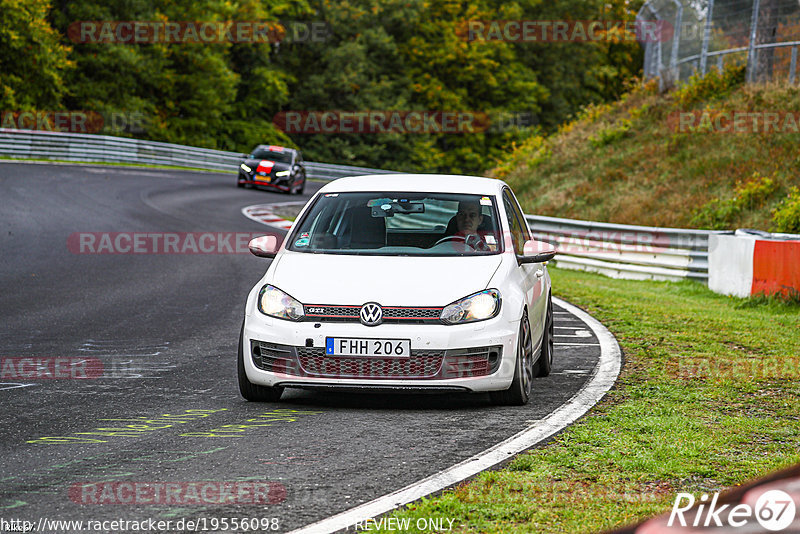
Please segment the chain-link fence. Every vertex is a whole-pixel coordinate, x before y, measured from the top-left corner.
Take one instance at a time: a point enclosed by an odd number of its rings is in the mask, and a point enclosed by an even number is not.
[[[704,75],[712,68],[722,69],[729,64],[747,65],[747,82],[786,81],[791,84],[795,83],[796,77],[798,47],[800,43],[800,0],[650,0],[643,5],[637,16],[639,23],[656,22],[662,30],[656,38],[645,40],[644,72],[645,78],[658,78],[662,89],[696,73]]]

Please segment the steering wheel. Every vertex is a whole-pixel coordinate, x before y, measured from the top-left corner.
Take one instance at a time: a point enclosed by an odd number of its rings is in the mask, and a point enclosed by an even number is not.
[[[465,236],[455,235],[450,235],[452,236],[447,236],[437,241],[433,246],[434,247],[439,245],[440,244],[445,243],[449,241],[461,241],[466,243],[466,238]]]

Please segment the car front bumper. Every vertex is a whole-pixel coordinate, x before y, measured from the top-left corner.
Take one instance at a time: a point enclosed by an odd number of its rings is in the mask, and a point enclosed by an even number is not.
[[[291,177],[276,177],[272,175],[263,176],[249,175],[240,172],[238,178],[239,183],[282,190],[287,192],[290,188]]]
[[[384,324],[373,328],[356,323],[332,323],[294,322],[271,318],[257,312],[245,318],[243,350],[246,373],[251,383],[268,386],[305,387],[314,388],[427,390],[432,391],[460,390],[477,392],[503,390],[510,386],[514,373],[518,323],[505,320],[502,315],[487,321],[462,325],[424,325]],[[326,337],[381,339],[410,339],[411,356],[407,358],[337,357],[325,355]]]

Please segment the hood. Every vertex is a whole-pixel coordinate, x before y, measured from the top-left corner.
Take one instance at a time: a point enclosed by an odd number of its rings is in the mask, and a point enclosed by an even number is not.
[[[358,305],[373,301],[385,306],[444,306],[467,295],[487,288],[487,284],[502,262],[502,255],[466,257],[412,257],[317,254],[283,251],[265,282],[274,285],[305,304],[348,305]]]

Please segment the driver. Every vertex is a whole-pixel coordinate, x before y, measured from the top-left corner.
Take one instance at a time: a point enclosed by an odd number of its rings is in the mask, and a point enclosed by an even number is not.
[[[455,235],[464,237],[467,245],[471,246],[474,250],[485,251],[490,250],[490,248],[479,233],[478,228],[483,220],[482,209],[479,201],[460,201],[456,217],[457,231]]]

